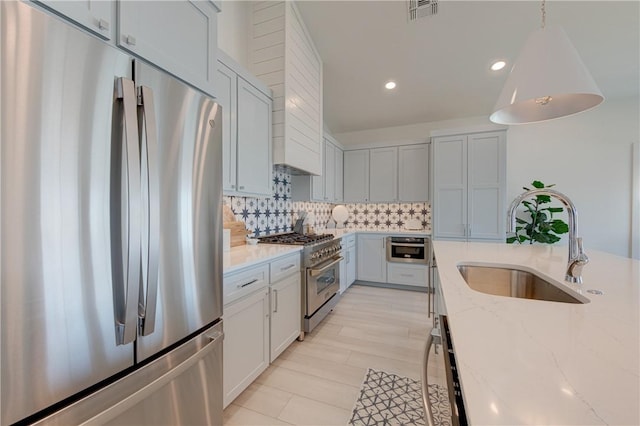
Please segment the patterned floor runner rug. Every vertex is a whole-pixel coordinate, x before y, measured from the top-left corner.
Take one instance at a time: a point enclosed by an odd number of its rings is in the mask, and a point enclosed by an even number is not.
[[[349,425],[425,425],[421,386],[419,381],[378,370],[368,369],[365,379],[361,388],[359,397],[353,409]],[[450,426],[450,409],[447,392],[445,388],[436,384],[429,384],[429,396],[433,410],[434,422],[436,426]]]

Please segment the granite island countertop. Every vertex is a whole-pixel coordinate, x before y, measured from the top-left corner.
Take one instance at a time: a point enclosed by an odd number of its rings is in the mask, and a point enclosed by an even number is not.
[[[571,284],[564,281],[568,250],[566,246],[517,245],[434,241],[434,247],[443,295],[457,359],[467,415],[471,424],[512,425],[530,424],[579,425],[595,424],[640,425],[640,261],[587,249],[590,262],[583,268],[583,284]],[[466,262],[523,266],[590,299],[587,304],[572,304],[487,295],[470,289],[457,270],[457,264]],[[603,295],[589,294],[588,289],[601,290]]]

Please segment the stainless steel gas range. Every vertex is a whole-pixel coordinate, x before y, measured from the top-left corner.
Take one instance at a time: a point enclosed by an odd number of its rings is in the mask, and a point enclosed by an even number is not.
[[[303,245],[301,274],[302,280],[302,328],[305,333],[311,332],[335,306],[339,300],[340,277],[341,245],[339,239],[334,239],[332,234],[324,234],[310,235],[292,232],[258,238],[260,243]],[[305,334],[300,334],[302,339]]]

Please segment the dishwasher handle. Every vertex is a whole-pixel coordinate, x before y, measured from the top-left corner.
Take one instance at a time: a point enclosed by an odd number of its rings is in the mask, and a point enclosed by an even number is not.
[[[433,345],[434,339],[432,333],[430,333],[427,339],[424,352],[422,366],[422,378],[421,382],[422,390],[422,398],[424,413],[424,418],[426,426],[434,426],[433,413],[431,405],[429,398],[428,388],[428,364],[430,352]]]

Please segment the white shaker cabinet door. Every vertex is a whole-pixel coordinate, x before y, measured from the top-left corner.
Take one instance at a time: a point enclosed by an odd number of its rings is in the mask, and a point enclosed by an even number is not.
[[[379,234],[361,234],[357,236],[357,280],[385,283],[387,280],[385,235]]]
[[[271,145],[272,102],[270,98],[242,78],[238,76],[237,139],[237,153],[238,159],[237,190],[245,193],[272,196],[272,152]]]
[[[236,191],[237,155],[237,131],[236,122],[237,100],[237,76],[235,72],[223,64],[218,62],[218,80],[217,84],[218,96],[217,101],[222,107],[222,119],[223,167],[223,191]]]
[[[334,145],[329,142],[325,140],[324,163],[324,175],[325,195],[324,199],[328,202],[334,202],[335,200],[336,165],[335,160],[335,153],[336,149]]]
[[[433,142],[434,159],[433,164],[434,171],[433,218],[434,238],[466,239],[467,231],[467,137],[463,135],[435,138]]]
[[[301,328],[301,279],[299,273],[295,273],[271,285],[271,330],[270,359],[272,363],[300,334]]]
[[[217,9],[212,2],[184,0],[186,1],[118,1],[118,24],[117,45],[164,69],[212,96],[217,96],[215,88],[216,73],[217,31]]]
[[[364,202],[369,201],[369,150],[344,151],[344,202]]]
[[[494,132],[490,133],[468,135],[468,238],[475,240],[504,240],[506,227],[505,207],[506,199],[506,145],[504,132]]]
[[[223,311],[224,329],[225,336],[223,346],[223,369],[224,407],[226,407],[268,367],[269,363],[269,296],[267,287],[225,306]]]
[[[109,40],[112,38],[116,27],[114,22],[112,22],[112,11],[115,6],[115,1],[96,0],[88,0],[82,1],[72,0],[68,1],[50,0],[42,0],[37,2],[63,15],[71,20],[103,38]]]
[[[414,202],[418,201],[423,202],[429,200],[428,188],[429,154],[429,144],[417,144],[398,147],[398,199],[402,202]]]
[[[397,181],[398,173],[397,158],[398,152],[397,147],[386,147],[384,148],[376,148],[370,150],[370,161],[369,200],[372,202],[390,202],[397,201]]]
[[[335,147],[335,202],[340,203],[344,200],[344,154],[342,149]]]

